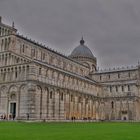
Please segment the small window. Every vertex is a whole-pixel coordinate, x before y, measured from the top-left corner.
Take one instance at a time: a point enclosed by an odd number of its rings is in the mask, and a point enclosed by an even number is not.
[[[118,92],[118,87],[116,85],[116,92]]]
[[[17,71],[15,71],[15,78],[17,78]]]
[[[100,74],[100,82],[102,80],[102,76]]]
[[[120,78],[120,73],[118,73],[118,78]]]
[[[112,92],[112,86],[110,86],[110,92]]]
[[[122,86],[122,91],[124,91],[124,86]]]
[[[1,46],[3,46],[4,42],[3,38],[2,41]]]
[[[111,108],[114,109],[114,102],[112,100],[111,104]]]
[[[108,76],[108,79],[110,79],[110,73]]]
[[[23,54],[25,51],[25,46],[23,44],[22,49]]]
[[[128,85],[128,91],[130,91],[130,85]]]
[[[5,51],[7,48],[7,43],[8,45],[7,41],[7,37],[5,40]]]
[[[41,75],[41,68],[39,68],[39,75]]]
[[[10,36],[8,39],[8,47],[9,45],[11,40]]]
[[[48,75],[48,70],[46,70],[46,78]]]
[[[4,72],[3,75],[3,81],[5,81],[6,77],[6,72]]]
[[[61,101],[63,101],[63,92],[61,95]]]
[[[52,90],[50,93],[50,99],[52,99]]]

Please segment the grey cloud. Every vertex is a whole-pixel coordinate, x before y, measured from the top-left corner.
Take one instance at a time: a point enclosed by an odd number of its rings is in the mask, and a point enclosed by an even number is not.
[[[38,0],[0,0],[0,15],[3,16],[5,23],[11,24],[14,19],[16,27],[20,30],[18,31],[28,36],[50,45],[50,47],[54,48],[68,55],[78,44],[82,34],[84,35],[86,42],[89,47],[97,57],[99,66],[106,67],[111,67],[116,66],[136,64],[140,56],[139,54],[140,50],[140,0]]]

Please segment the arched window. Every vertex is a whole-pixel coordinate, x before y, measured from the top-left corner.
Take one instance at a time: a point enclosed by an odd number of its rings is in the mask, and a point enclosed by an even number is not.
[[[52,99],[52,90],[50,93],[50,99]]]
[[[110,79],[110,73],[108,76],[108,79]]]
[[[28,65],[27,65],[27,69],[28,71],[30,66]]]
[[[130,85],[128,85],[128,91],[130,91]]]
[[[2,38],[1,47],[1,51],[3,51],[3,47],[4,41]]]
[[[6,72],[4,72],[3,75],[3,81],[7,80],[6,79]]]
[[[118,86],[116,86],[116,92],[118,92]]]
[[[48,70],[46,70],[46,77],[48,77]]]
[[[2,30],[2,35],[4,35],[4,27]]]
[[[102,76],[100,74],[100,82],[102,80]]]
[[[118,73],[118,78],[120,78],[120,73]]]
[[[124,86],[122,86],[122,91],[124,91]]]
[[[9,36],[8,41],[8,47],[10,44],[11,38]]]
[[[2,44],[1,44],[3,47],[4,42],[3,38],[2,40]]]
[[[25,51],[25,47],[23,43],[22,50],[23,54]]]
[[[110,92],[112,92],[112,86],[110,86]]]
[[[17,78],[17,71],[15,71],[15,78]]]
[[[7,30],[5,28],[5,35],[7,35]]]
[[[7,37],[5,40],[5,51],[7,48]]]
[[[61,93],[61,101],[63,101],[63,93]]]
[[[111,108],[114,109],[114,102],[112,100],[111,104]]]
[[[41,68],[39,68],[39,75],[41,75]]]
[[[8,30],[8,35],[10,35],[10,30]]]

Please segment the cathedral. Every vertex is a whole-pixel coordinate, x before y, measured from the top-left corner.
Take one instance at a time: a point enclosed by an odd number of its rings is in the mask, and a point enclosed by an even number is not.
[[[130,67],[104,70],[100,71],[97,67],[97,59],[86,45],[86,43],[82,37],[79,44],[68,57],[35,41],[18,34],[14,24],[11,26],[4,24],[0,16],[0,116],[4,115],[8,119],[12,118],[19,120],[31,119],[32,120],[93,120],[97,121],[122,120],[129,120],[140,121],[140,65]]]

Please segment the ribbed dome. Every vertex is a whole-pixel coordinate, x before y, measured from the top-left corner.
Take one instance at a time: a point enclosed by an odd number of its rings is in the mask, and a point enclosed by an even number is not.
[[[71,57],[84,57],[95,58],[90,49],[85,45],[84,44],[85,40],[84,42],[83,37],[81,41],[80,40],[80,45],[75,48],[72,52],[70,56]]]

